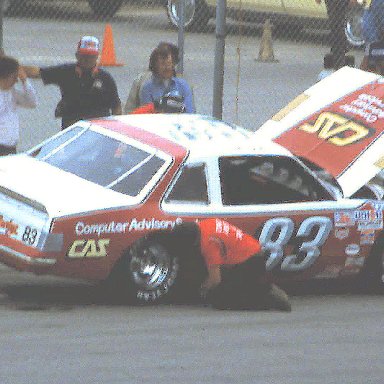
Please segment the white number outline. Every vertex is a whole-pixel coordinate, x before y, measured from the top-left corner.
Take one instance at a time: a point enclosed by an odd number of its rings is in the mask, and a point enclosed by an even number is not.
[[[264,250],[271,252],[266,263],[266,270],[271,270],[281,263],[281,270],[291,272],[301,271],[310,267],[320,255],[320,248],[326,241],[332,229],[332,221],[329,217],[315,216],[307,218],[300,224],[295,237],[302,237],[309,236],[314,227],[319,227],[316,236],[311,240],[302,242],[296,254],[284,256],[284,248],[292,238],[294,227],[294,223],[292,219],[288,218],[273,218],[266,221],[259,237],[259,240]],[[306,256],[298,263],[298,254],[304,252]],[[277,238],[274,238],[278,229],[279,231]]]

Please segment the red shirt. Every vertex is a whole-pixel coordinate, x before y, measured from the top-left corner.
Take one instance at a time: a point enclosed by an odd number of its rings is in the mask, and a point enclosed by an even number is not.
[[[230,265],[243,263],[256,253],[260,252],[261,248],[260,243],[253,237],[245,233],[235,226],[221,219],[205,219],[198,222],[200,228],[201,236],[200,244],[201,246],[201,251],[207,265],[207,266],[218,265]]]

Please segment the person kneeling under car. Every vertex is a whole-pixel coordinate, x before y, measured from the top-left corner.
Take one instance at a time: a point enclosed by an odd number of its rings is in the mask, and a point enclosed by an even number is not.
[[[163,95],[160,99],[150,103],[141,106],[133,110],[130,114],[144,114],[165,113],[186,113],[186,108],[184,103],[184,99],[182,96],[172,93],[168,93]]]
[[[204,260],[207,268],[207,276],[201,285],[201,295],[207,303],[218,309],[276,309],[284,311],[291,311],[291,306],[287,294],[281,289],[269,281],[266,272],[266,262],[265,255],[258,241],[235,226],[221,219],[202,219],[195,222],[182,223],[176,226],[173,231],[185,235],[186,232],[193,233],[192,237]]]

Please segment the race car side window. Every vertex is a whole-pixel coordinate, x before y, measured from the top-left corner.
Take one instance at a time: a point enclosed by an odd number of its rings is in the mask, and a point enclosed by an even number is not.
[[[309,174],[305,170],[301,164],[288,157],[280,156],[245,156],[243,157],[235,157],[221,158],[219,162],[222,193],[222,200],[224,205],[238,205],[271,204],[299,202],[318,200],[325,200],[330,198],[326,190]]]
[[[197,203],[207,205],[209,204],[205,166],[203,164],[195,166],[185,166],[180,175],[172,187],[165,199],[165,203]]]

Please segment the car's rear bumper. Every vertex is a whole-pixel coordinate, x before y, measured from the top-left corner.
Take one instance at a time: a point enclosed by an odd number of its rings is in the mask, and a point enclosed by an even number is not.
[[[0,262],[8,266],[21,271],[27,271],[37,273],[45,273],[56,264],[57,260],[46,253],[24,245],[12,244],[18,242],[10,241],[2,241],[0,245]]]

